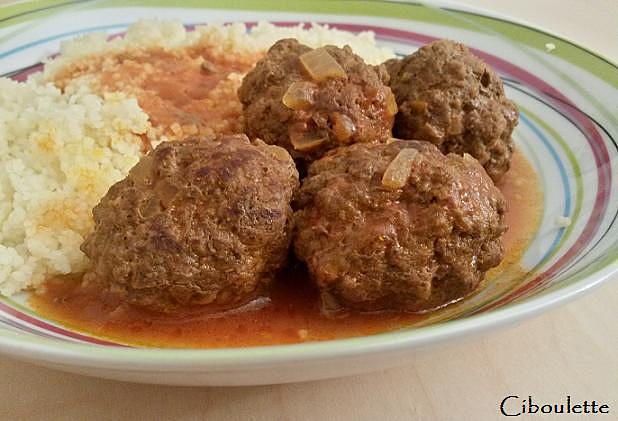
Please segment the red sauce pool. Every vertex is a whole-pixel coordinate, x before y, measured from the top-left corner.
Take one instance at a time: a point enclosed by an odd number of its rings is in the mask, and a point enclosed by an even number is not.
[[[55,75],[54,84],[63,89],[73,81],[82,77],[89,77],[88,82],[97,92],[122,92],[137,99],[140,106],[146,113],[158,136],[164,135],[173,140],[182,139],[188,136],[239,133],[243,128],[242,105],[235,94],[241,83],[242,75],[251,69],[261,54],[251,55],[237,55],[217,53],[221,48],[207,44],[167,51],[161,49],[137,50],[110,55],[95,55],[69,64]]]
[[[38,314],[74,329],[125,344],[148,346],[186,348],[208,348],[253,346],[291,343],[368,335],[408,327],[423,321],[428,316],[402,313],[381,313],[369,314],[353,313],[341,318],[328,318],[320,314],[318,294],[303,269],[289,267],[280,275],[271,292],[270,301],[261,307],[212,315],[203,311],[193,311],[183,314],[162,316],[121,304],[97,290],[89,290],[79,286],[79,274],[49,279],[41,290],[30,297],[30,303]],[[515,152],[512,168],[499,185],[509,204],[506,221],[510,228],[503,238],[507,253],[502,264],[488,275],[487,283],[507,269],[513,271],[512,263],[517,262],[538,225],[541,212],[541,196],[536,175],[521,153]]]

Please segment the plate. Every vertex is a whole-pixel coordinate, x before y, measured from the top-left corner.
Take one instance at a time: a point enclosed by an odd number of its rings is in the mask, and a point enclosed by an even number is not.
[[[259,2],[249,0],[225,1],[130,1],[21,3],[0,9],[0,75],[21,79],[40,68],[40,59],[58,53],[60,41],[86,32],[104,31],[115,35],[140,18],[179,19],[190,28],[197,23],[270,21],[280,25],[317,22],[353,32],[372,30],[379,44],[391,47],[399,54],[406,54],[437,38],[449,38],[465,43],[501,74],[508,95],[520,108],[520,123],[513,135],[516,143],[540,177],[543,193],[543,216],[517,264],[526,269],[509,283],[496,282],[422,326],[363,337],[288,345],[205,350],[138,348],[124,346],[58,325],[36,314],[27,304],[26,297],[0,298],[0,352],[48,367],[95,376],[139,382],[187,385],[241,385],[283,383],[348,375],[395,366],[413,357],[420,348],[513,323],[568,300],[603,282],[618,270],[618,142],[618,69],[614,63],[572,42],[531,27],[460,6],[419,5],[415,3],[335,1]]]

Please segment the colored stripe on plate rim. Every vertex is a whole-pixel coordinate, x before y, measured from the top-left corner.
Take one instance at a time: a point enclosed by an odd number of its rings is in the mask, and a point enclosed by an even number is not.
[[[591,124],[590,120],[586,121],[586,119],[580,116],[577,120],[579,125],[583,126],[587,130],[587,138],[592,147],[595,143],[598,147],[600,141],[603,147],[605,147],[602,137],[597,133],[597,135],[590,135],[590,129],[596,131],[596,128],[593,123]],[[574,105],[568,103],[568,99],[563,96],[558,92],[546,92],[541,89],[538,92],[550,98],[554,97],[555,100],[556,93],[558,98],[555,105],[560,108],[561,111],[567,111],[564,107],[574,109]],[[609,168],[607,168],[609,174],[609,178],[604,178],[607,183],[606,190],[609,193],[606,197],[599,199],[599,195],[597,195],[597,199],[602,201],[603,200],[607,201],[609,196],[608,197],[611,186],[611,173],[609,173]],[[597,159],[597,163],[599,162],[599,156],[598,152],[600,152],[601,157],[600,159],[602,163],[603,161],[602,150],[592,148],[594,153],[595,159]],[[594,235],[594,231],[591,235],[591,232],[595,230],[591,228],[589,233],[587,233],[588,237],[592,237]],[[590,218],[586,226],[588,227],[591,222],[592,218]],[[599,220],[598,216],[603,214],[599,211],[596,219]],[[603,175],[599,174],[600,181]],[[612,263],[611,257],[608,263]],[[566,240],[564,236],[561,241]],[[605,189],[599,189],[599,191],[603,191]],[[567,113],[572,116],[572,113]],[[347,23],[342,25],[348,25]],[[564,104],[567,100],[566,105]],[[421,35],[420,33],[416,35]],[[598,226],[595,228],[598,229]],[[518,297],[514,297],[514,299],[516,298]],[[387,29],[389,28],[384,28]],[[579,113],[582,114],[584,113]],[[609,131],[608,134],[609,136]]]

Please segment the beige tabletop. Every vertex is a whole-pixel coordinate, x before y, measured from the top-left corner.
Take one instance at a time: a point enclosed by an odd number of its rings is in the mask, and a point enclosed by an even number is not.
[[[198,419],[267,420],[407,420],[418,419],[463,420],[508,419],[501,416],[498,408],[501,400],[508,395],[531,396],[540,401],[559,403],[568,395],[577,400],[594,400],[610,405],[611,414],[588,419],[618,420],[618,277],[580,299],[511,328],[420,352],[413,364],[391,370],[341,379],[286,385],[234,388],[184,388],[130,384],[66,374],[0,357],[0,420],[88,420],[163,419],[186,420]],[[618,0],[467,0],[469,4],[477,5],[528,21],[587,46],[618,63]],[[538,415],[526,419],[561,419]],[[566,419],[578,419],[572,415]]]

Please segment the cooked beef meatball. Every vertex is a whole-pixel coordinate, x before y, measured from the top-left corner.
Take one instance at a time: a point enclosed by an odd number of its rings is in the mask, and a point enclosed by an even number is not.
[[[513,146],[511,134],[518,121],[518,112],[515,104],[505,97],[501,79],[489,66],[470,52],[464,45],[442,39],[425,46],[401,60],[391,60],[386,63],[390,76],[390,86],[395,94],[399,110],[395,120],[394,134],[399,138],[426,140],[436,144],[443,153],[469,153],[478,160],[495,182],[509,169]]]
[[[250,137],[263,139],[266,143],[279,145],[287,149],[294,158],[310,161],[320,156],[326,151],[337,146],[361,142],[385,142],[390,138],[396,107],[393,94],[385,83],[389,75],[382,66],[375,68],[368,65],[347,46],[343,48],[328,46],[313,50],[293,39],[284,39],[274,44],[267,53],[245,77],[238,93],[240,100],[243,104],[246,132]],[[318,69],[316,75],[309,72],[303,63],[308,63],[309,68]]]
[[[244,134],[208,139],[194,139],[160,144],[134,167],[126,178],[113,186],[93,211],[95,229],[82,245],[82,250],[92,261],[92,270],[84,277],[85,281],[100,281],[121,294],[127,302],[159,311],[170,311],[183,306],[198,304],[229,306],[242,304],[262,291],[271,282],[273,275],[285,262],[291,238],[292,216],[290,202],[298,184],[298,175],[292,159],[284,149],[258,141],[252,145]]]
[[[388,144],[358,144],[332,151],[311,165],[296,199],[299,210],[295,214],[295,233],[294,246],[297,256],[306,263],[314,281],[321,290],[324,302],[362,310],[378,310],[391,309],[417,312],[436,308],[461,298],[475,289],[484,277],[486,270],[499,264],[503,256],[501,237],[506,228],[503,219],[506,201],[478,162],[469,155],[442,154],[433,144],[421,141],[395,141]]]

